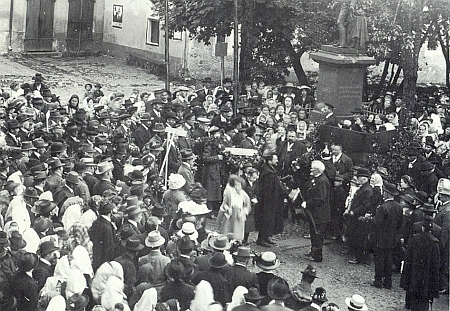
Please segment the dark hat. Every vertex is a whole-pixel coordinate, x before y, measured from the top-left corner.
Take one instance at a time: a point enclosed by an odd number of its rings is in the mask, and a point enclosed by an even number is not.
[[[33,269],[38,265],[39,261],[39,259],[37,255],[33,253],[27,252],[20,256],[17,263],[17,265],[19,270],[25,272],[31,271]]]
[[[6,126],[9,130],[10,129],[20,128],[21,126],[17,120],[15,119],[11,119],[6,122]]]
[[[151,115],[150,113],[144,113],[140,116],[140,120],[143,121],[152,121],[154,119]]]
[[[226,259],[224,254],[220,252],[216,252],[213,256],[209,258],[208,263],[209,263],[211,267],[218,269],[224,268],[224,267],[228,266],[228,263]]]
[[[331,179],[334,181],[338,181],[342,182],[345,180],[343,178],[339,176],[335,176],[335,177]]]
[[[144,248],[144,245],[142,245],[138,237],[135,237],[133,236],[121,242],[122,246],[128,250],[134,251],[138,251]]]
[[[102,85],[99,83],[95,83],[94,86],[95,87],[100,89],[101,87],[102,89]]]
[[[180,151],[181,156],[183,161],[193,159],[195,158],[195,156],[191,149],[184,149]]]
[[[220,111],[223,112],[231,112],[231,110],[229,106],[227,105],[223,105],[220,107]]]
[[[124,241],[132,237],[137,235],[136,231],[134,229],[131,224],[127,223],[125,223],[122,227],[120,231],[119,236],[121,241]]]
[[[41,138],[36,138],[38,139],[34,139],[33,142],[34,147],[39,148],[44,148],[48,146],[48,144]]]
[[[425,203],[419,208],[425,213],[431,213],[433,214],[438,212],[435,208],[434,204],[430,203]]]
[[[59,249],[55,244],[53,241],[46,241],[41,243],[37,252],[38,255],[42,257],[43,256],[56,250],[60,250]]]
[[[7,233],[4,231],[0,231],[0,247],[4,247],[5,248],[9,246],[10,244],[9,240],[7,236]]]
[[[29,188],[26,188],[23,194],[24,197],[33,198],[39,198],[39,194],[38,196],[37,191],[36,189],[32,187],[27,187]]]
[[[410,206],[414,206],[416,203],[416,199],[412,196],[409,194],[400,194],[399,197],[399,199],[403,201]]]
[[[22,151],[19,149],[15,149],[11,150],[9,154],[9,158],[10,160],[14,160],[21,159],[23,156]]]
[[[52,170],[56,169],[63,166],[63,165],[58,157],[54,159],[49,162],[49,169]]]
[[[19,114],[16,118],[20,124],[21,123],[22,123],[31,119],[31,116],[23,114]]]
[[[59,153],[64,151],[65,150],[64,145],[62,142],[53,142],[50,146],[50,153]]]
[[[101,111],[101,112],[97,114],[97,118],[98,120],[107,119],[111,117],[109,113],[106,111]]]
[[[56,206],[57,205],[53,202],[48,200],[37,200],[31,208],[31,212],[32,212],[39,215],[43,215],[49,212],[55,208]],[[44,222],[43,221],[41,226],[44,226],[44,229],[46,225],[49,225]],[[36,231],[38,230],[40,229],[36,229]],[[45,228],[44,230],[41,231],[45,231]]]
[[[321,304],[329,300],[327,299],[326,294],[326,290],[322,287],[317,287],[315,290],[315,291],[312,296],[312,300],[320,302]]]
[[[108,145],[110,143],[107,138],[106,136],[100,135],[98,136],[96,136],[94,141],[94,145]]]
[[[74,167],[73,166],[74,171],[78,173],[82,173],[82,172],[86,171],[87,166],[86,165],[84,162],[75,162]]]
[[[219,236],[211,238],[209,241],[209,246],[216,250],[226,250],[230,249],[231,245],[229,241],[228,242],[228,237],[225,235],[219,235]]]
[[[43,105],[44,103],[44,102],[43,98],[39,97],[33,97],[32,100],[31,99],[33,105]]]
[[[124,211],[124,213],[129,217],[139,214],[144,212],[143,208],[142,210],[140,206],[141,205],[134,205],[127,207]]]
[[[59,110],[52,110],[51,112],[50,110],[50,115],[49,117],[53,119],[60,119],[65,117],[63,116],[62,116]]]
[[[161,123],[155,123],[155,124],[152,130],[154,132],[164,132],[165,130],[164,125]]]
[[[164,113],[165,120],[166,119],[173,119],[178,120],[178,118],[175,112],[171,111],[168,111]]]
[[[128,176],[131,180],[135,181],[136,180],[141,180],[139,181],[143,180],[144,177],[142,171],[138,170],[134,170],[128,174]]]
[[[86,136],[87,135],[91,135],[94,136],[98,135],[98,132],[96,128],[92,126],[88,126],[85,131]]]
[[[178,249],[183,250],[190,250],[194,249],[195,245],[194,240],[193,242],[189,236],[190,235],[184,235],[177,241],[177,245]]]
[[[128,143],[128,141],[124,134],[123,133],[119,133],[115,135],[113,139],[114,144],[127,143]]]
[[[311,265],[308,265],[305,270],[300,273],[307,275],[308,275],[312,277],[317,278],[317,272],[315,268]]]
[[[422,226],[427,230],[431,230],[433,228],[434,218],[433,216],[429,215],[425,215],[422,222]]]
[[[435,143],[431,136],[426,136],[425,139],[425,145],[427,145],[433,148],[434,149],[436,148]]]
[[[32,77],[32,80],[37,81],[41,81],[45,80],[41,73],[36,73],[34,77]]]
[[[237,251],[232,254],[233,256],[246,258],[250,258],[255,256],[252,252],[250,248],[248,247],[242,246],[240,247],[239,247]]]
[[[428,198],[428,194],[424,191],[417,191],[415,194],[415,199],[419,202],[417,203],[423,204],[427,202]]]
[[[106,201],[101,203],[98,209],[99,214],[101,215],[105,215],[112,211],[114,207],[113,203],[109,202],[110,201]]]
[[[79,176],[77,172],[71,171],[66,176],[66,182],[76,185],[79,183]]]
[[[368,169],[364,168],[359,168],[356,173],[356,176],[359,177],[366,177],[370,178],[371,175]]]
[[[324,104],[330,108],[333,109],[335,108],[334,105],[330,104],[332,103],[325,102]]]
[[[291,295],[290,292],[288,283],[284,279],[279,277],[275,277],[270,280],[267,286],[267,290],[269,297],[275,300],[284,300],[288,298]]]
[[[223,83],[226,83],[231,82],[232,84],[233,80],[231,78],[227,77],[226,76],[223,80]]]
[[[21,234],[17,231],[12,231],[9,239],[10,243],[10,246],[11,250],[19,250],[25,247],[26,247],[27,243],[23,239]]]
[[[47,174],[46,171],[43,171],[39,170],[34,172],[34,176],[33,177],[35,181],[39,180],[43,180],[47,178]]]
[[[164,206],[165,205],[163,205],[159,203],[155,203],[153,209],[151,211],[152,215],[155,216],[160,217],[164,217],[168,215]]]
[[[204,82],[211,83],[213,82],[211,77],[206,77],[202,79],[201,82],[206,83]]]
[[[425,162],[423,162],[421,166],[421,171],[431,171],[435,169],[435,166],[431,163],[427,161]]]
[[[68,310],[71,311],[80,311],[85,310],[85,309],[89,302],[89,298],[87,295],[78,293],[75,293],[69,298],[67,302],[68,304]]]
[[[43,217],[37,217],[34,222],[33,227],[37,233],[39,233],[43,232],[48,229],[52,226],[52,222],[50,219]]]
[[[247,293],[243,295],[246,301],[258,301],[264,298],[265,296],[260,295],[258,288],[254,287],[250,287],[252,288],[249,288]]]
[[[178,260],[179,259],[174,259],[166,266],[165,271],[165,273],[167,277],[175,280],[179,280],[183,279],[186,275],[186,268],[182,261]]]
[[[392,183],[385,183],[384,186],[384,190],[392,195],[396,196],[400,193],[399,192],[396,185]]]
[[[66,131],[74,131],[79,129],[78,125],[75,123],[68,123],[66,126]]]
[[[154,99],[150,101],[150,104],[153,105],[157,104],[164,105],[164,102],[160,99]]]

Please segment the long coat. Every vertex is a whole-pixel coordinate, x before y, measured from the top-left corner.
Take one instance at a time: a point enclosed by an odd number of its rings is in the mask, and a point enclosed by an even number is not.
[[[18,271],[14,276],[10,284],[10,289],[12,294],[17,300],[17,309],[23,311],[35,311],[37,307],[38,303],[38,285],[33,278],[24,272]]]
[[[260,186],[260,190],[258,201],[259,202],[255,211],[255,217],[256,229],[264,236],[270,236],[283,232],[283,209],[284,199],[288,195],[287,190],[283,187],[275,169],[276,168],[264,163],[261,169]]]
[[[349,216],[347,224],[347,233],[349,240],[349,244],[355,246],[361,247],[365,241],[365,239],[368,233],[367,230],[367,223],[358,219],[371,211],[373,202],[373,190],[368,182],[363,185],[356,191],[351,203],[350,209],[353,213],[353,216]]]
[[[220,153],[220,145],[216,142],[210,141],[206,143],[204,151],[201,157],[201,161],[203,165],[201,184],[206,188],[207,192],[207,201],[222,201],[222,195],[220,175],[220,161],[218,157]]]
[[[33,278],[36,282],[38,285],[38,289],[40,290],[43,288],[48,277],[53,276],[54,272],[54,270],[51,265],[49,265],[41,260],[40,260],[38,264],[32,273]]]
[[[231,301],[232,293],[230,290],[230,284],[228,280],[223,276],[220,269],[210,268],[210,270],[202,271],[198,273],[194,280],[195,285],[201,282],[200,281],[204,280],[210,283],[213,290],[215,300],[219,302],[223,305]]]
[[[327,223],[331,221],[330,208],[330,184],[328,178],[324,175],[326,174],[322,174],[317,177],[313,177],[306,186],[305,198],[306,204],[306,208],[310,211],[316,225],[317,224],[323,224]]]
[[[384,249],[393,249],[397,244],[400,238],[400,230],[402,223],[402,208],[399,203],[393,200],[389,200],[381,204],[377,209],[374,222],[375,228],[376,243],[376,247]]]
[[[102,264],[107,261],[110,261],[114,259],[114,254],[113,250],[116,244],[115,241],[115,229],[111,222],[110,222],[102,216],[98,216],[98,217],[94,222],[89,230],[89,236],[93,244],[93,262],[92,266],[94,271]]]
[[[440,265],[439,246],[439,242],[430,232],[423,232],[413,236],[408,246],[405,258],[405,263],[400,282],[400,286],[408,292],[413,293],[417,296],[426,299],[435,298],[439,297],[439,269]]]
[[[245,267],[241,265],[235,265],[229,268],[224,276],[228,279],[231,285],[230,289],[232,293],[239,286],[243,286],[248,289],[254,287],[259,289],[258,279],[255,273],[250,271]]]

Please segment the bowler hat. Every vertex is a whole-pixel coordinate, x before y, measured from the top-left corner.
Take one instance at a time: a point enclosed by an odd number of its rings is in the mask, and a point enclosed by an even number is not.
[[[315,290],[315,291],[312,296],[312,300],[315,301],[319,301],[321,304],[329,300],[327,299],[326,294],[326,290],[322,287],[317,287]]]
[[[359,168],[356,173],[356,176],[359,177],[365,177],[370,178],[371,175],[368,169],[364,168]]]
[[[23,239],[21,234],[17,231],[12,231],[9,239],[10,243],[10,246],[11,250],[19,250],[25,247],[26,247],[27,243]]]
[[[226,76],[223,80],[223,83],[228,83],[228,82],[232,83],[233,81],[231,78],[227,77]]]
[[[399,199],[407,204],[412,207],[413,206],[416,204],[416,200],[412,195],[408,194],[400,194],[399,197]]]
[[[47,177],[47,173],[44,171],[42,171],[38,170],[40,171],[35,171],[33,177],[35,181],[42,180],[46,179]]]
[[[46,241],[41,243],[37,252],[37,254],[41,256],[41,257],[47,254],[59,249],[55,244],[53,241]]]
[[[24,197],[33,198],[39,198],[38,193],[37,195],[37,191],[36,189],[32,187],[27,187],[29,188],[26,188],[23,194]]]
[[[188,235],[184,235],[184,236],[180,238],[177,242],[177,245],[178,249],[183,250],[190,250],[194,249],[195,245],[195,244],[190,238]]]
[[[163,205],[159,203],[155,203],[155,204],[152,210],[151,211],[152,215],[155,216],[160,217],[164,217],[168,215],[164,206],[165,205]]]
[[[190,160],[190,159],[194,159],[195,157],[195,156],[191,149],[184,149],[180,151],[181,156],[183,161]]]
[[[102,135],[100,136],[96,136],[94,140],[94,145],[105,145],[109,144],[108,140],[106,136],[102,136]]]
[[[433,137],[427,136],[425,138],[425,145],[427,145],[433,148],[434,150],[436,147],[434,140],[431,138]]]
[[[71,171],[66,176],[66,182],[72,184],[77,185],[79,182],[79,176],[77,172]]]
[[[121,241],[122,246],[127,249],[133,251],[137,251],[143,249],[144,247],[141,243],[138,237],[135,237],[133,236],[125,240]]]
[[[384,186],[384,190],[392,195],[396,196],[400,193],[399,192],[396,185],[392,183],[385,183]]]
[[[39,261],[39,259],[37,255],[33,253],[27,252],[20,256],[17,263],[17,265],[19,270],[25,272],[31,271],[33,269],[38,265]]]
[[[41,233],[45,231],[51,227],[52,226],[52,222],[50,219],[43,217],[37,217],[34,222],[33,227],[37,233]]]
[[[267,286],[267,290],[269,297],[275,300],[283,300],[287,298],[291,295],[290,292],[288,283],[282,278],[278,277],[275,277],[270,280]]]
[[[142,181],[144,177],[142,171],[138,170],[134,170],[128,174],[128,176],[131,180],[135,181],[136,180]]]
[[[228,266],[228,263],[226,259],[224,254],[220,252],[216,252],[213,256],[209,258],[208,263],[209,263],[211,267],[218,269],[224,268],[224,267]]]
[[[184,263],[177,259],[174,259],[167,265],[165,269],[165,273],[167,277],[175,280],[179,280],[183,279],[186,275],[186,269]]]
[[[92,126],[88,126],[85,131],[85,134],[88,135],[94,136],[98,135],[98,132],[96,128]]]
[[[163,124],[161,123],[155,123],[155,124],[152,130],[154,132],[164,132],[165,129]]]
[[[220,107],[220,111],[223,112],[231,112],[231,110],[229,106],[227,105],[223,105]]]
[[[6,122],[6,126],[9,130],[10,129],[20,128],[21,126],[17,120],[15,119],[11,119]]]
[[[42,138],[38,138],[34,140],[33,139],[33,143],[34,147],[39,148],[44,148],[48,146],[48,145]]]
[[[53,142],[50,146],[50,152],[51,154],[56,153],[60,153],[64,151],[65,150],[64,145],[62,142]]]
[[[425,162],[423,162],[421,166],[421,171],[425,172],[426,171],[430,171],[434,170],[435,166],[431,163],[427,161]]]
[[[264,298],[265,296],[260,295],[258,288],[254,287],[250,287],[252,288],[249,288],[247,293],[243,295],[246,301],[250,301],[248,302],[254,301],[258,301]]]
[[[80,311],[85,310],[85,309],[89,302],[89,298],[87,295],[78,293],[74,293],[68,300],[68,310],[71,311]]]

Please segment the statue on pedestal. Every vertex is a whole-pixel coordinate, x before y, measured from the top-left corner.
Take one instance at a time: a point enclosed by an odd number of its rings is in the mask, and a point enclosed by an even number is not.
[[[359,49],[364,49],[365,45],[368,41],[367,19],[368,5],[367,0],[336,0],[331,4],[331,8],[334,9],[339,6],[339,13],[337,21],[337,25],[338,27],[340,40],[335,46],[343,48],[347,48],[349,47]]]

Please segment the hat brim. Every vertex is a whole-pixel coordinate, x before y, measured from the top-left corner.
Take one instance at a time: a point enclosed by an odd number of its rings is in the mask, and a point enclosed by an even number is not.
[[[228,240],[225,246],[221,248],[214,245],[214,241],[217,239],[211,238],[208,243],[211,248],[215,250],[226,250],[230,249],[231,245],[229,241]]]
[[[149,242],[146,238],[145,241],[145,246],[152,248],[156,247],[160,247],[160,246],[164,245],[165,241],[166,240],[162,237],[160,237],[162,238],[155,242]]]
[[[261,265],[261,263],[260,262],[256,262],[256,264],[260,269],[268,271],[276,269],[280,266],[280,261],[277,259],[276,263],[273,265],[269,266]]]
[[[360,308],[356,308],[351,305],[351,297],[346,297],[345,300],[346,305],[352,310],[363,311],[367,311],[368,309],[367,305],[364,302],[364,305]]]
[[[250,258],[255,257],[255,255],[251,253],[247,256],[239,255],[237,251],[233,253],[232,252],[232,256],[236,257],[245,258]]]
[[[127,247],[126,244],[127,240],[123,240],[122,242],[121,240],[121,244],[125,249],[133,251],[138,251],[143,249],[144,247],[144,245],[140,244],[138,244],[140,245],[134,248]]]
[[[310,276],[315,278],[319,278],[317,276],[312,274],[307,271],[301,271],[302,274]]]

